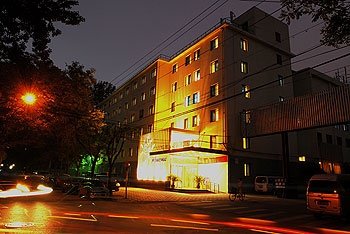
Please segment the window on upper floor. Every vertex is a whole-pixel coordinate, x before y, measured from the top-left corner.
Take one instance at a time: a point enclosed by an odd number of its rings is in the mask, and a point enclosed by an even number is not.
[[[275,32],[275,39],[277,42],[281,42],[281,34],[279,32]]]
[[[133,85],[133,89],[136,90],[138,87],[138,83],[136,81]]]
[[[187,97],[186,95],[185,101],[185,105],[186,107],[191,105],[191,97],[189,94]]]
[[[210,97],[218,96],[219,92],[219,88],[218,83],[211,85],[210,88]]]
[[[118,114],[121,114],[122,107],[120,105],[118,108]]]
[[[194,53],[194,61],[196,61],[200,59],[200,49],[197,49]]]
[[[175,110],[176,104],[177,103],[173,102],[171,104],[171,112],[174,112]]]
[[[125,92],[126,97],[129,93],[129,87],[127,87],[125,91]]]
[[[172,68],[172,73],[176,73],[178,70],[178,64],[177,63],[173,65]]]
[[[177,88],[177,82],[173,82],[175,83],[172,83],[172,87],[171,90],[172,92],[176,92]]]
[[[284,84],[284,77],[282,75],[278,75],[278,82],[279,86],[283,86]]]
[[[141,84],[145,84],[146,82],[146,76],[143,76],[141,79]]]
[[[132,114],[130,118],[130,121],[133,122],[135,121],[135,114]]]
[[[148,133],[149,133],[153,132],[153,128],[154,130],[153,125],[154,124],[149,124],[148,127]]]
[[[129,156],[132,157],[133,155],[133,148],[129,148]]]
[[[218,109],[212,109],[214,110],[210,110],[210,122],[215,122],[219,120],[219,113]]]
[[[195,114],[192,118],[192,127],[195,127],[199,125],[199,117],[196,115]]]
[[[246,53],[248,50],[248,40],[246,39],[241,38],[240,41],[240,46],[241,50],[245,51]]]
[[[139,119],[142,119],[144,116],[144,109],[140,109],[142,110],[139,110]]]
[[[285,101],[285,97],[281,96],[279,96],[279,100],[280,102],[284,102]]]
[[[250,86],[248,85],[244,85],[246,84],[242,85],[242,93],[243,93],[245,98],[250,99],[251,97]]]
[[[251,176],[251,165],[248,163],[244,163],[244,176],[247,177]]]
[[[189,86],[187,85],[191,84],[192,79],[191,74],[190,74],[186,76],[185,79],[185,86]]]
[[[149,115],[155,114],[154,113],[154,107],[152,104],[149,108]]]
[[[282,56],[279,54],[276,55],[276,60],[277,64],[282,65]]]
[[[191,55],[187,55],[185,58],[185,66],[189,65],[191,62]]]
[[[211,74],[217,72],[219,69],[219,64],[218,60],[214,60],[216,61],[212,61],[210,64],[210,72]]]
[[[219,42],[219,40],[217,36],[215,39],[214,37],[214,39],[210,41],[210,49],[213,50],[217,48],[218,48]]]
[[[246,110],[243,111],[244,117],[244,122],[248,124],[251,123],[251,112]]]
[[[240,69],[241,73],[247,74],[248,72],[248,63],[243,61],[241,61],[240,65]]]
[[[217,148],[217,136],[215,135],[211,135],[210,138],[210,148],[213,149]]]
[[[150,76],[151,78],[155,78],[157,74],[157,70],[155,67],[151,72]]]
[[[242,140],[242,148],[245,149],[249,149],[250,147],[250,138],[247,138],[243,137]]]
[[[188,129],[188,118],[185,118],[184,121],[184,129]]]
[[[124,105],[124,106],[126,110],[129,109],[129,103],[127,101]]]
[[[132,105],[135,106],[137,103],[136,97],[134,97],[132,101]]]
[[[199,103],[200,99],[200,95],[199,92],[197,92],[193,94],[193,104],[195,104]]]
[[[146,99],[146,93],[144,92],[143,91],[140,97],[140,100],[143,101],[147,100]]]
[[[199,69],[195,71],[194,74],[194,81],[199,81],[200,79],[200,69]]]
[[[156,91],[156,88],[154,86],[150,88],[150,96],[155,95]]]
[[[123,99],[124,95],[122,91],[119,95],[119,99]]]

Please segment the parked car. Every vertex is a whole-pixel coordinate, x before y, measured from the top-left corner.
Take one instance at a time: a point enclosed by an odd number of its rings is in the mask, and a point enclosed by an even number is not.
[[[120,184],[118,180],[115,176],[112,176],[111,179],[111,185],[112,191],[119,191]],[[108,175],[104,174],[98,174],[97,173],[96,178],[103,182],[106,187],[108,188]]]
[[[258,192],[270,193],[275,191],[276,185],[276,179],[283,179],[283,177],[273,176],[256,176],[255,181],[254,188],[255,186],[255,191]]]
[[[105,198],[109,197],[109,191],[108,189],[102,181],[97,179],[86,179],[82,181],[78,190],[78,194],[80,197],[91,198]]]
[[[78,190],[80,185],[81,185],[82,181],[84,181],[85,178],[81,177],[68,177],[63,183],[62,188],[62,192],[70,194],[78,194]]]
[[[321,174],[312,176],[308,183],[307,194],[306,192],[307,202],[307,209],[313,213],[315,217],[319,217],[325,214],[340,216],[350,216],[350,175],[340,175]]]

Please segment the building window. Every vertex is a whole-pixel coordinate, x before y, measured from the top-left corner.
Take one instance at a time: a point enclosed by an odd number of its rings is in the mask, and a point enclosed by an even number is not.
[[[153,124],[149,124],[148,127],[148,133],[151,133],[153,130]]]
[[[190,106],[191,102],[191,97],[189,94],[185,99],[185,106]]]
[[[135,106],[137,102],[136,98],[134,97],[132,101],[132,105]]]
[[[129,109],[129,105],[127,101],[124,105],[126,110]]]
[[[210,63],[210,72],[211,74],[217,72],[219,69],[219,64],[218,60],[216,60]]]
[[[243,114],[244,112],[244,122],[248,124],[251,123],[251,112],[249,111],[244,110]]]
[[[138,83],[136,81],[133,85],[133,89],[136,90],[138,86]]]
[[[242,145],[243,149],[249,149],[250,147],[250,138],[247,138],[243,137],[242,140]]]
[[[247,177],[251,176],[251,167],[249,163],[244,163],[244,176]]]
[[[214,38],[216,39],[211,40],[210,45],[210,49],[213,50],[217,48],[218,48],[219,42],[218,37]]]
[[[172,89],[171,90],[172,92],[176,92],[177,88],[177,82],[174,82],[172,85]]]
[[[199,103],[200,99],[200,95],[199,92],[197,92],[193,94],[193,104],[195,104]]]
[[[218,109],[214,109],[216,110],[210,110],[210,122],[215,122],[219,120],[219,114]]]
[[[213,135],[211,135],[210,138],[210,147],[211,149],[216,148],[217,148],[217,136]]]
[[[188,118],[185,118],[184,121],[184,129],[188,129]]]
[[[129,87],[127,87],[125,91],[125,92],[126,97],[129,93]]]
[[[157,70],[155,67],[151,72],[150,76],[152,77],[150,78],[155,78],[157,74]]]
[[[245,98],[250,99],[251,97],[250,86],[248,85],[242,85],[242,93],[243,93]]]
[[[145,101],[146,99],[146,94],[144,91],[141,95],[140,99],[141,101]]]
[[[185,66],[189,65],[191,62],[191,56],[189,55],[185,57]]]
[[[197,49],[194,53],[194,61],[196,61],[200,59],[200,49]]]
[[[191,84],[191,74],[190,74],[186,76],[185,79],[185,86],[189,86],[187,85]]]
[[[210,86],[210,97],[218,96],[219,92],[218,88],[218,84],[217,83]]]
[[[121,111],[122,107],[120,105],[118,109],[118,114],[121,114]]]
[[[174,112],[175,110],[176,103],[174,102],[172,102],[171,107],[171,112]]]
[[[150,88],[150,96],[155,95],[156,89],[154,86]]]
[[[330,135],[326,134],[326,141],[328,144],[332,144],[333,142],[332,135]]]
[[[194,74],[194,81],[199,81],[200,79],[200,70],[199,69],[195,71]]]
[[[124,95],[122,92],[119,94],[119,98],[122,99],[123,99]]]
[[[283,86],[284,84],[284,77],[282,75],[278,75],[278,80],[279,86]]]
[[[135,121],[135,114],[132,114],[130,118],[130,121],[133,122]]]
[[[154,113],[154,107],[152,104],[149,108],[149,115],[155,114]]]
[[[282,65],[282,56],[278,54],[276,56],[277,64]]]
[[[143,76],[141,79],[141,84],[145,84],[146,82],[146,76]]]
[[[306,157],[304,156],[299,156],[298,159],[298,161],[303,162],[305,162],[306,161]]]
[[[129,156],[132,157],[133,155],[133,148],[129,148]]]
[[[342,146],[342,138],[341,137],[337,137],[337,144],[338,146]]]
[[[172,68],[172,73],[176,73],[178,70],[178,64],[174,64]]]
[[[144,117],[144,109],[141,109],[139,112],[139,117],[140,119]]]
[[[281,42],[281,34],[279,32],[275,32],[275,39],[277,42]]]
[[[241,38],[240,42],[240,46],[241,50],[246,51],[247,53],[248,49],[248,40]]]
[[[199,119],[197,115],[196,115],[192,117],[192,127],[195,127],[199,125]]]
[[[350,148],[350,139],[345,139],[347,149],[348,148]]]
[[[240,65],[241,74],[242,73],[247,74],[248,72],[248,64],[249,63],[245,62],[242,61]]]
[[[281,96],[279,96],[279,100],[280,102],[284,102],[285,101],[285,97]]]

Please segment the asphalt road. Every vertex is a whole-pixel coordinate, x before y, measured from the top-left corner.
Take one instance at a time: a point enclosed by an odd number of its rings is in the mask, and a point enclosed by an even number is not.
[[[186,194],[130,188],[127,199],[124,198],[124,191],[120,191],[110,200],[85,200],[72,195],[66,196],[57,190],[49,195],[40,197],[4,199],[0,200],[1,224],[0,233],[211,233],[215,232],[228,233],[341,233],[350,233],[350,224],[344,220],[328,217],[317,220],[305,210],[305,202],[301,200],[289,200],[266,196],[248,195],[245,201],[230,202],[227,195],[203,194]]]

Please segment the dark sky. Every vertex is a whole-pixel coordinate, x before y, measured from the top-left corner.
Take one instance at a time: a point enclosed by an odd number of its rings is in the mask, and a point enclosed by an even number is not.
[[[96,79],[109,81],[118,86],[130,77],[130,73],[150,58],[159,54],[171,55],[214,25],[219,22],[220,18],[228,17],[231,9],[238,16],[259,2],[253,1],[227,0],[229,1],[204,19],[196,26],[164,50],[159,51],[165,44],[145,59],[123,75],[118,76],[168,37],[217,0],[105,0],[80,0],[80,5],[76,8],[87,21],[78,26],[65,26],[59,25],[63,32],[60,36],[54,38],[50,46],[53,50],[52,58],[57,65],[61,67],[72,61],[78,61],[87,68],[96,68]],[[291,49],[293,53],[297,54],[320,43],[320,29],[322,25],[320,25],[300,34],[291,39]],[[301,62],[293,64],[292,68],[297,70],[305,67],[314,65],[349,52],[349,47],[338,51]],[[290,36],[316,24],[311,22],[307,17],[301,20],[292,22],[290,26]],[[350,65],[350,57],[338,61],[317,69],[324,72],[344,66]],[[280,7],[279,3],[268,2],[262,3],[257,7],[267,12],[271,13]],[[334,48],[328,47],[321,47],[321,48],[292,60],[296,61]],[[201,19],[226,0],[222,0],[199,18]],[[278,18],[279,11],[273,15]],[[334,72],[327,73],[333,77]],[[186,28],[194,24],[197,20]]]

